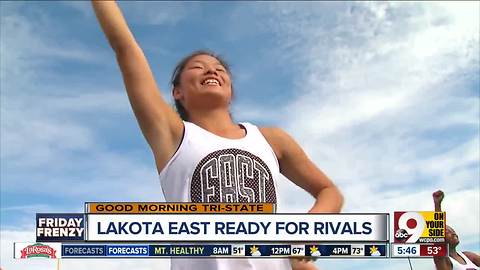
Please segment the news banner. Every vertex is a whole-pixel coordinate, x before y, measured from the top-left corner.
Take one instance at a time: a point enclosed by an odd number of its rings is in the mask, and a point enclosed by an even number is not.
[[[18,259],[39,258],[154,258],[177,257],[259,257],[264,258],[275,257],[354,258],[390,258],[446,256],[448,252],[445,237],[446,217],[445,212],[393,212],[393,226],[390,226],[389,213],[333,214],[283,214],[275,213],[275,204],[259,203],[248,204],[236,203],[198,203],[86,202],[84,213],[36,213],[36,243],[18,242],[14,243],[14,257]],[[394,238],[390,242],[390,234]]]

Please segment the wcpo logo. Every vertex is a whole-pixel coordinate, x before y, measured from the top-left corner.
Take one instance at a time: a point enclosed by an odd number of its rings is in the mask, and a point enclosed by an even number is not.
[[[445,212],[429,212],[423,211],[421,212],[394,212],[394,243],[436,243],[445,241]]]
[[[35,244],[27,246],[21,250],[21,257],[19,257],[23,259],[26,258],[37,258],[35,257],[52,258],[52,259],[56,258],[56,254],[57,250],[47,245],[40,243],[35,243]]]

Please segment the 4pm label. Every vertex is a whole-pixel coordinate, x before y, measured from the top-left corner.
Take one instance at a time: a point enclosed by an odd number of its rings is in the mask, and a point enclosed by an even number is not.
[[[420,212],[394,212],[394,243],[441,243],[445,242],[446,215],[445,212],[422,211]]]

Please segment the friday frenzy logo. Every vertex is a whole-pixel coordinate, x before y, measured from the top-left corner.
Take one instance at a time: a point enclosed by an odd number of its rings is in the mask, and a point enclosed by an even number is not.
[[[231,148],[213,152],[209,154],[199,162],[192,176],[191,191],[191,198],[192,202],[201,202],[205,203],[212,202],[235,202],[248,203],[261,202],[276,203],[276,197],[272,174],[270,170],[263,160],[249,152],[243,150]]]
[[[49,213],[37,213],[36,218],[36,232],[37,242],[48,242],[71,241],[84,241],[85,229],[84,225],[85,223],[85,219],[84,214],[71,214]]]
[[[445,238],[446,216],[444,212],[421,211],[423,212],[394,212],[394,243],[436,243],[445,242]]]

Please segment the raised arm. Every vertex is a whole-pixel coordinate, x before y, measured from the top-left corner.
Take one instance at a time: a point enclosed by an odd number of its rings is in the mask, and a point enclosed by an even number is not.
[[[433,257],[434,263],[436,267],[437,270],[452,270],[452,265],[448,256],[448,255],[445,257]],[[432,194],[433,199],[434,203],[434,207],[436,212],[441,212],[441,203],[444,197],[444,195],[443,191],[439,190]]]
[[[178,115],[162,97],[156,83],[152,72],[141,48],[137,43],[126,22],[120,9],[114,1],[92,1],[92,5],[102,29],[108,40],[110,45],[115,53],[117,61],[121,70],[124,82],[132,108],[143,134],[153,151],[155,158],[158,170],[162,169],[174,153],[181,141],[183,130],[183,123]]]

